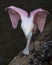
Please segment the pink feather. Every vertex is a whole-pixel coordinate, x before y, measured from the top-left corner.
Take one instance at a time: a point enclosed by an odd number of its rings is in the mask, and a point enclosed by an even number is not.
[[[21,19],[22,21],[23,17],[27,17],[28,15],[26,11],[20,8],[14,6],[10,6],[10,7],[5,8],[6,11],[7,9],[11,20],[12,26],[15,30],[18,24],[19,19]]]
[[[33,16],[34,20],[34,22],[37,26],[41,33],[42,33],[44,28],[47,16],[48,13],[49,15],[49,12],[40,8],[35,10],[34,9],[31,13],[30,11],[30,16]]]

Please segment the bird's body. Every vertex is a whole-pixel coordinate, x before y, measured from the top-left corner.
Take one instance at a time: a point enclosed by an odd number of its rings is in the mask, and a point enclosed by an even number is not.
[[[25,49],[23,50],[23,54],[28,55],[29,53],[29,46],[31,39],[32,35],[32,31],[35,27],[35,32],[37,27],[42,34],[44,27],[46,19],[48,13],[49,12],[40,8],[32,11],[31,10],[30,15],[29,17],[27,11],[24,10],[20,8],[13,6],[9,6],[11,7],[8,7],[4,10],[7,10],[10,18],[11,20],[12,26],[15,30],[18,24],[18,20],[21,19],[21,29],[22,29],[24,33],[26,38],[27,38],[27,43]],[[37,26],[36,27],[36,25],[37,25]]]
[[[29,17],[25,17],[22,21],[21,24],[21,28],[23,31],[27,39],[29,34],[31,31],[32,33],[32,31],[34,27],[34,25],[32,21],[33,21],[33,18]]]

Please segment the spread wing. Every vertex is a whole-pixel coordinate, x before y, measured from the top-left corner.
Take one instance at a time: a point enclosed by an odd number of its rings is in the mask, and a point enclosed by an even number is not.
[[[37,26],[41,33],[42,33],[44,28],[47,16],[48,13],[49,15],[49,12],[40,8],[35,10],[31,12],[30,11],[30,16],[33,16],[33,20],[34,22]]]
[[[20,8],[14,6],[10,6],[6,8],[5,7],[5,12],[7,10],[12,24],[12,26],[15,30],[16,26],[17,28],[18,22],[21,18],[22,21],[23,18],[28,16],[28,13],[24,10]]]

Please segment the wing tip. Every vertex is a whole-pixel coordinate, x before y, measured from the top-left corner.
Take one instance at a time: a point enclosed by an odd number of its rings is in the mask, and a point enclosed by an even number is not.
[[[9,9],[11,9],[16,6],[11,6],[13,5],[7,7],[3,10],[5,11]]]
[[[41,11],[46,13],[49,14],[49,12],[48,11],[43,9],[44,8],[38,8],[37,11],[38,9],[41,13]]]

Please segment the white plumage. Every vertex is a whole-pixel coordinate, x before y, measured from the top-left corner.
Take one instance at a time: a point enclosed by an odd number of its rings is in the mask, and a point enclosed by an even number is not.
[[[32,23],[33,19],[30,17],[26,17],[23,21],[22,19],[21,26],[21,27],[26,37],[27,38],[30,32],[33,30],[34,26],[33,21]]]

